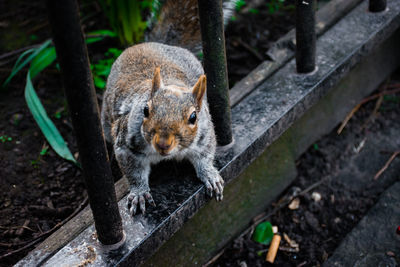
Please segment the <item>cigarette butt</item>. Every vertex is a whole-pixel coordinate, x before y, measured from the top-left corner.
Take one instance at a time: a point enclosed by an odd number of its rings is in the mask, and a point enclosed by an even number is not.
[[[266,257],[266,261],[273,263],[275,259],[279,246],[281,240],[281,236],[277,234],[275,234],[272,239],[271,244]]]

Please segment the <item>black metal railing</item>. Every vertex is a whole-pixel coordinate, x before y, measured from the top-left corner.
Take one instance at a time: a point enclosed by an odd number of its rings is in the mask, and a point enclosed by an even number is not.
[[[53,35],[53,39],[62,73],[64,88],[78,145],[88,196],[94,219],[98,238],[103,245],[111,245],[119,243],[123,238],[122,222],[117,203],[114,184],[99,116],[99,109],[90,69],[87,51],[80,23],[77,0],[68,0],[60,1],[46,0]]]
[[[315,70],[316,63],[315,65],[316,49],[316,41],[315,18],[316,0],[296,0],[296,65],[298,73],[309,73]]]
[[[229,89],[226,56],[222,4],[222,0],[198,0],[204,59],[204,67],[207,78],[207,97],[209,104],[210,111],[214,124],[218,145],[222,146],[230,144],[232,141],[231,118],[231,112],[229,100]]]
[[[387,5],[386,0],[369,0],[369,11],[372,12],[380,12],[385,10]]]
[[[99,111],[88,60],[87,51],[80,24],[76,0],[55,1],[47,0],[50,22],[52,27],[55,46],[63,76],[67,98],[76,135],[84,172],[91,207],[99,240],[104,244],[115,244],[122,240],[123,234],[121,219],[118,209],[114,185],[99,118]],[[224,30],[222,11],[222,0],[198,0],[199,12],[203,46],[205,71],[207,75],[208,95],[210,110],[216,131],[218,145],[226,145],[232,142],[231,115],[229,100]],[[298,73],[310,73],[316,69],[316,45],[315,22],[316,0],[296,0],[296,64]],[[370,12],[379,12],[386,9],[386,0],[369,0],[369,8]]]
[[[316,41],[315,18],[315,14],[316,10],[317,2],[316,0],[296,0],[296,67],[298,73],[309,73],[315,70],[316,66]],[[386,0],[369,0],[369,12],[381,12],[385,10],[387,5]]]

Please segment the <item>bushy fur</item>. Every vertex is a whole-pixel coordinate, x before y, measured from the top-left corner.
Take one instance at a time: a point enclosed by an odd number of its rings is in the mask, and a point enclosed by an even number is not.
[[[150,191],[148,179],[151,165],[165,159],[188,159],[193,165],[200,180],[206,185],[207,191],[210,195],[215,194],[217,200],[222,200],[223,181],[213,164],[216,145],[216,140],[205,94],[206,86],[206,81],[201,64],[192,53],[185,49],[179,47],[150,42],[132,46],[123,52],[113,65],[107,83],[107,89],[104,96],[101,120],[104,130],[106,141],[113,144],[114,153],[122,173],[128,180],[130,184],[130,191],[128,199],[128,204],[131,213],[135,215],[138,205],[144,214],[146,199],[150,204],[154,204]],[[191,123],[190,118],[194,112],[196,118],[195,123]],[[146,117],[144,110],[145,106],[149,110]]]

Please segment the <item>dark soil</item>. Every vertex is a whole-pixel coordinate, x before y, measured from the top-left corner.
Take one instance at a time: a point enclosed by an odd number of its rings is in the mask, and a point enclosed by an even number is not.
[[[272,44],[295,26],[294,6],[295,0],[286,0],[282,8],[276,12],[271,13],[266,4],[267,1],[260,1],[262,4],[252,8],[245,6],[242,11],[235,15],[236,19],[230,22],[226,29],[226,44],[227,60],[230,88],[239,81],[251,71],[264,61],[269,59],[266,53]]]
[[[338,179],[333,179],[339,172],[348,166],[350,158],[355,157],[354,147],[358,145],[363,141],[385,131],[389,131],[395,127],[399,130],[400,106],[400,92],[395,95],[385,96],[378,113],[372,116],[377,100],[371,101],[361,107],[352,118],[340,136],[336,129],[309,148],[299,159],[297,163],[298,174],[295,180],[283,194],[262,214],[253,219],[254,223],[262,217],[278,227],[281,234],[286,234],[299,245],[299,252],[288,252],[290,245],[282,237],[281,246],[288,250],[279,250],[273,266],[320,266],[333,252],[343,239],[357,224],[360,220],[378,199],[381,192],[398,180],[399,176],[395,174],[390,178],[384,178],[383,174],[378,180],[370,182],[361,190],[355,186],[350,186],[352,177],[347,177],[345,181]],[[213,266],[271,266],[264,260],[269,247],[255,242],[251,240],[251,232],[257,222],[228,245]],[[292,210],[287,206],[294,194],[306,191],[298,197],[300,201],[298,209]],[[381,168],[394,151],[377,151],[375,153],[385,153],[385,157],[379,168]],[[393,79],[390,84],[398,84],[400,80],[400,70],[398,70]],[[315,201],[312,197],[312,192],[318,192],[321,197],[321,201]],[[369,173],[365,180],[370,180],[376,173]],[[361,157],[358,161],[367,161]],[[393,141],[398,143],[399,139]],[[386,172],[390,171],[390,167]]]
[[[29,244],[43,240],[82,204],[86,195],[82,174],[79,168],[59,157],[48,145],[25,103],[24,93],[26,69],[15,77],[6,90],[0,90],[0,183],[0,266],[10,266],[26,255],[34,246]],[[240,13],[227,29],[226,33],[229,69],[231,84],[243,77],[266,58],[265,53],[271,43],[293,27],[293,18],[291,11],[269,14],[265,4],[257,8],[258,14],[248,12]],[[29,1],[25,0],[11,1],[0,0],[0,74],[0,83],[2,83],[10,73],[13,65],[20,53],[2,57],[7,53],[42,42],[52,36],[48,23],[44,1]],[[53,66],[44,71],[34,82],[37,93],[50,117],[57,127],[73,154],[78,155],[74,136],[63,92],[60,73]],[[106,21],[97,5],[90,1],[80,1],[81,16],[83,23],[83,29],[87,31],[107,28]],[[88,46],[91,60],[102,58],[105,51],[110,47],[119,46],[114,40],[107,40]],[[99,91],[99,101],[103,92]],[[291,0],[287,4],[295,2]],[[267,31],[265,25],[269,25]]]

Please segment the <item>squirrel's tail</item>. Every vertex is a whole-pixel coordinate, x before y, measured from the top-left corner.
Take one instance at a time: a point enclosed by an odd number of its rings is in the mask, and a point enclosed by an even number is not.
[[[165,0],[156,23],[147,36],[146,41],[160,42],[165,44],[183,47],[195,53],[200,52],[202,47],[200,27],[198,11],[198,0]],[[235,6],[235,3],[239,0],[223,0],[223,7],[225,26],[229,19]]]

